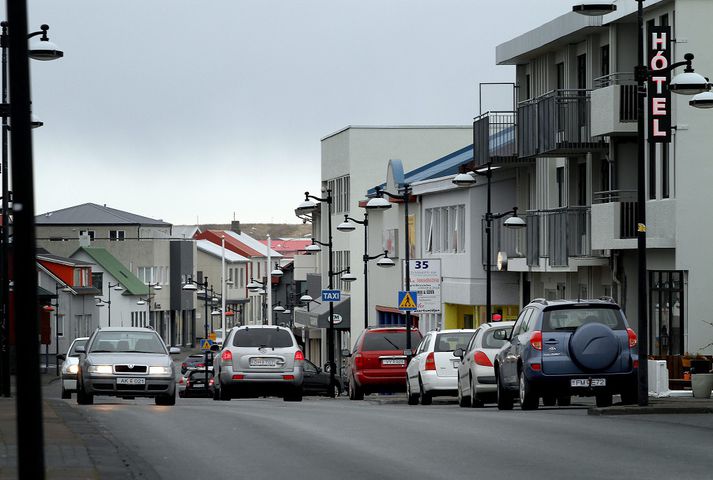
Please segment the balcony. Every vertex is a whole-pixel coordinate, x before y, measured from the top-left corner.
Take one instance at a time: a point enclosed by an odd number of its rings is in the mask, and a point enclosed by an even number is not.
[[[592,136],[616,135],[632,135],[637,133],[637,121],[638,115],[636,101],[637,86],[632,73],[615,73],[594,79],[595,88],[591,93],[591,132]]]
[[[526,219],[527,223],[526,236],[526,268],[536,271],[546,271],[552,269],[563,271],[575,271],[581,266],[593,266],[605,264],[607,260],[597,251],[592,249],[591,207],[583,206],[581,207],[569,207],[546,210],[527,211]]]
[[[475,154],[474,162],[478,167],[490,163],[501,165],[510,165],[518,162],[517,148],[516,119],[515,111],[491,111],[476,117],[473,124],[473,130]]]
[[[594,139],[591,130],[591,107],[590,90],[555,90],[544,95],[519,104],[517,118],[517,143],[520,157],[538,157],[578,155],[607,148],[607,142],[601,137]]]

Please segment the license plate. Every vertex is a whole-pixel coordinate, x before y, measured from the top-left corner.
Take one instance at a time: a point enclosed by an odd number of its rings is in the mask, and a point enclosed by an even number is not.
[[[117,384],[132,385],[144,385],[145,383],[145,378],[117,378],[116,382]]]
[[[401,366],[405,365],[405,360],[401,359],[382,359],[382,364],[385,365],[401,365]]]
[[[250,367],[251,366],[266,367],[272,367],[276,366],[278,360],[274,359],[260,358],[251,358],[249,362]]]
[[[590,379],[571,379],[571,387],[601,387],[606,386],[606,378],[593,378],[590,383]]]

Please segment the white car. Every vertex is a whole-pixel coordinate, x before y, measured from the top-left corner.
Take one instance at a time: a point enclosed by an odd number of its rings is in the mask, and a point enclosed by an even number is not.
[[[453,354],[457,361],[458,368],[457,393],[460,407],[482,407],[488,401],[494,402],[496,398],[497,387],[493,365],[494,360],[496,355],[506,343],[515,322],[495,322],[481,325],[465,348],[457,349]]]
[[[84,346],[89,337],[80,337],[74,339],[71,344],[66,355],[63,354],[57,355],[57,359],[62,361],[60,372],[61,380],[61,399],[70,399],[72,393],[77,391],[77,378],[79,359],[79,353],[75,352],[78,346]]]
[[[407,368],[407,393],[409,405],[416,405],[420,399],[422,405],[431,405],[433,396],[455,396],[457,392],[457,365],[461,361],[452,354],[455,350],[466,346],[476,330],[472,329],[454,329],[450,330],[433,331],[426,334],[415,353]]]

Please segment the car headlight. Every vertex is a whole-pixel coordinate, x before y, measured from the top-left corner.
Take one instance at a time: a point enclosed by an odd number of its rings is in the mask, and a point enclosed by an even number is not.
[[[107,374],[111,374],[113,373],[113,369],[111,365],[93,365],[88,367],[88,373]]]
[[[152,366],[150,367],[149,368],[149,374],[152,375],[167,375],[171,373],[171,371],[170,367],[160,366]]]
[[[77,364],[73,364],[67,367],[67,373],[72,374],[77,374],[78,372],[78,366]]]

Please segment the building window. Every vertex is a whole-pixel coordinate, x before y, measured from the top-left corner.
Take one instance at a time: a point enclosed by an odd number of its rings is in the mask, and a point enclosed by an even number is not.
[[[93,287],[99,290],[99,294],[103,296],[103,272],[92,272],[92,287]]]
[[[425,210],[425,226],[426,250],[430,253],[462,253],[466,251],[465,244],[465,205],[458,205],[454,206],[430,208]]]
[[[110,230],[109,233],[109,240],[112,241],[124,241],[125,239],[125,231],[123,230]]]
[[[93,241],[94,241],[95,237],[95,232],[92,230],[80,230],[79,233],[80,237],[86,234],[87,235],[88,235],[90,240]]]
[[[327,189],[331,190],[333,201],[332,214],[341,214],[350,212],[349,211],[350,181],[350,177],[348,175],[332,179],[327,181]]]
[[[684,339],[685,335],[684,324],[684,271],[650,271],[649,285],[650,313],[650,339],[651,351],[661,355],[682,355],[685,351]]]
[[[610,58],[609,60],[610,47],[609,45],[605,45],[600,48],[600,75],[603,77],[609,75],[610,71],[610,65],[609,67]]]
[[[57,335],[58,337],[62,337],[64,336],[65,326],[64,321],[65,323],[65,319],[63,314],[58,314],[56,318],[57,326]]]

